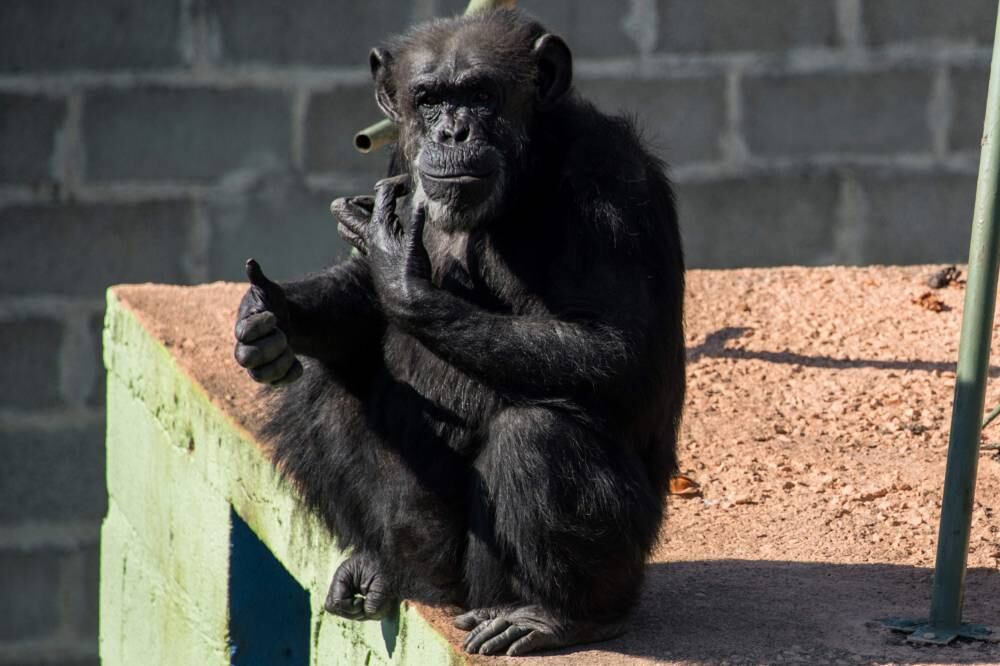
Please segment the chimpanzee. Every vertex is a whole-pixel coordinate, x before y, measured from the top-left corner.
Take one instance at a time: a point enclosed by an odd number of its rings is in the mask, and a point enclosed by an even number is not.
[[[337,199],[331,206],[342,234],[359,252],[320,273],[279,285],[267,279],[253,259],[246,266],[252,285],[238,309],[236,358],[257,382],[276,385],[267,433],[277,463],[352,555],[336,570],[325,605],[330,612],[355,620],[381,618],[402,597],[465,607],[454,623],[467,631],[468,652],[512,655],[608,638],[623,632],[661,523],[684,395],[683,260],[672,193],[661,162],[647,151],[629,120],[603,114],[573,93],[571,53],[563,40],[514,10],[426,23],[369,54],[377,103],[400,130],[390,177],[375,184],[374,195]]]

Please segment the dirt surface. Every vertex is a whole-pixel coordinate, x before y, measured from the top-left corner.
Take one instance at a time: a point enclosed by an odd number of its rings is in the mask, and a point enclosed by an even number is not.
[[[686,664],[1000,664],[1000,645],[966,642],[944,648],[912,647],[874,621],[885,616],[925,616],[928,609],[964,287],[957,283],[932,291],[925,281],[941,266],[707,271],[689,272],[687,316],[688,394],[681,448],[681,467],[703,487],[701,498],[674,498],[630,632],[618,640],[545,657],[546,662],[573,664],[667,663]],[[243,285],[215,284],[192,288],[145,285],[118,287],[118,295],[237,422],[255,431],[254,387],[232,360],[232,323]],[[1000,628],[1000,458],[995,451],[981,453],[970,550],[965,619]],[[1000,403],[1000,364],[992,365],[987,407]],[[428,610],[428,617],[455,641],[461,637],[439,612]],[[985,431],[984,443],[1000,442],[999,421]]]

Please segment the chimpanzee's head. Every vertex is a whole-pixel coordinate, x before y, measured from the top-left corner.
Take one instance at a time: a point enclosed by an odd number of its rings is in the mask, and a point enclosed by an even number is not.
[[[426,204],[428,221],[448,231],[469,230],[490,220],[513,194],[513,188],[527,161],[531,126],[538,112],[554,104],[571,88],[572,57],[565,43],[516,11],[502,10],[473,16],[431,22],[393,41],[388,48],[374,48],[369,56],[379,106],[399,127],[401,148],[413,178],[414,202]]]

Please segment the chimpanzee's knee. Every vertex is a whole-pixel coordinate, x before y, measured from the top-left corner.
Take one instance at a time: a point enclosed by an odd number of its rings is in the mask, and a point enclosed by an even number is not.
[[[466,577],[472,606],[511,602],[536,603],[569,617],[618,616],[634,603],[646,556],[653,544],[662,516],[662,504],[628,441],[619,441],[587,422],[586,418],[554,409],[537,407],[506,409],[491,420],[483,448],[475,462],[469,545],[466,556]]]

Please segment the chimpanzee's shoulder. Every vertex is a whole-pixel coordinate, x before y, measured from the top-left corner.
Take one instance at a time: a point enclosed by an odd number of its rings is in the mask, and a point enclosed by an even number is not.
[[[561,178],[576,189],[591,189],[603,198],[618,199],[622,197],[633,200],[667,184],[664,163],[655,155],[642,135],[633,116],[608,114],[601,111],[588,101],[573,94],[549,113],[548,125],[551,129],[546,140],[550,150],[558,152]]]

